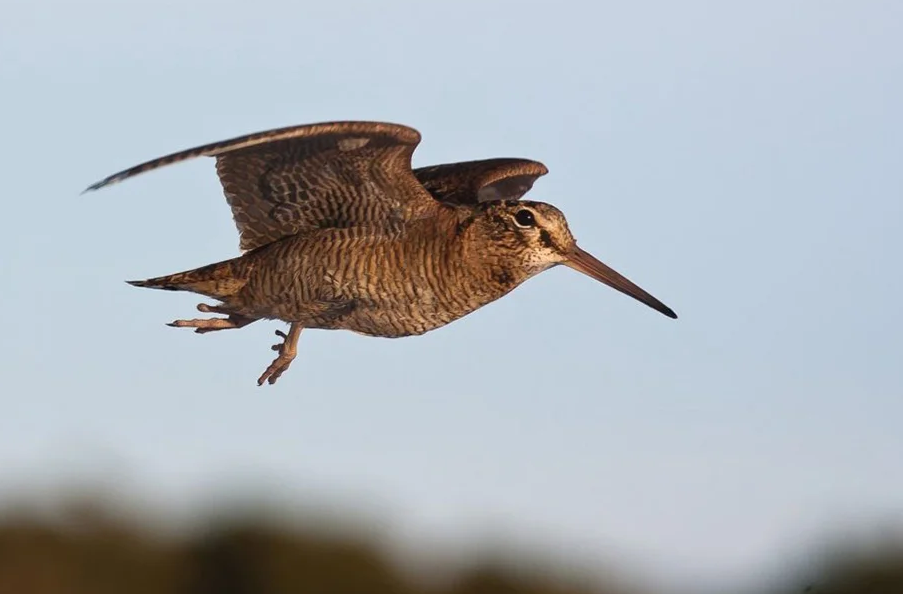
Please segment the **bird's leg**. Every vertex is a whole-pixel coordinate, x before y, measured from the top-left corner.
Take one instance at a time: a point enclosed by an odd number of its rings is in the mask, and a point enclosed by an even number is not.
[[[215,306],[211,306],[203,303],[196,306],[199,311],[207,313],[219,313],[228,314],[227,318],[192,319],[190,320],[177,320],[166,325],[174,327],[188,327],[195,328],[195,332],[200,334],[225,329],[240,328],[258,320],[241,314],[232,313],[226,308]]]
[[[287,334],[279,330],[275,331],[277,335],[284,339],[281,343],[272,346],[273,350],[278,352],[279,356],[272,362],[258,380],[258,386],[262,385],[266,380],[270,384],[274,384],[284,371],[286,371],[296,356],[296,349],[298,340],[303,327],[298,322],[292,322]]]

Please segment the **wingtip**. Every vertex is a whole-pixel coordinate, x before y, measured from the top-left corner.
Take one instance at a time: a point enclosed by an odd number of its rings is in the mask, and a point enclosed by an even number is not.
[[[105,179],[94,183],[90,185],[82,191],[79,195],[83,195],[89,192],[98,190],[108,184],[109,180]]]
[[[89,192],[98,190],[121,181],[128,176],[123,176],[123,172],[121,172],[107,177],[90,185],[80,193],[82,195]]]

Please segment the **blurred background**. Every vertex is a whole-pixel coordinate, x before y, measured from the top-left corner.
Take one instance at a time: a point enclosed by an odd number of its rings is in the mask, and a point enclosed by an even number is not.
[[[0,118],[3,203],[0,380],[0,592],[803,592],[903,592],[903,356],[900,257],[903,252],[903,4],[889,1],[632,2],[381,2],[4,0],[0,7]],[[571,271],[557,268],[530,281],[506,298],[426,336],[392,341],[339,332],[305,332],[293,368],[274,387],[256,388],[255,380],[271,359],[276,323],[202,336],[163,325],[194,312],[197,296],[136,290],[122,282],[186,269],[237,255],[237,236],[210,160],[193,161],[79,197],[86,185],[125,167],[172,151],[272,127],[339,119],[375,119],[409,124],[424,134],[414,165],[503,156],[538,158],[551,168],[529,195],[561,207],[581,244],[678,311],[674,322]]]

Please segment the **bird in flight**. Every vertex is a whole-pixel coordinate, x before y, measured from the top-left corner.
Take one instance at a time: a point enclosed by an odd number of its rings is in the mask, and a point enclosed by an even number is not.
[[[276,331],[282,342],[271,347],[279,354],[257,381],[273,384],[295,359],[299,336],[303,328],[344,329],[371,336],[396,337],[419,335],[452,322],[501,297],[536,274],[563,263],[641,302],[671,318],[677,317],[670,308],[577,245],[563,214],[549,203],[521,200],[537,178],[548,173],[543,163],[524,159],[500,158],[412,168],[412,155],[422,136],[413,128],[389,123],[345,121],[288,127],[242,136],[170,154],[118,172],[88,187],[92,191],[160,167],[201,156],[215,157],[217,172],[240,236],[241,256],[187,271],[130,283],[135,286],[196,293],[217,300],[217,305],[198,304],[198,310],[218,317],[175,320],[169,326],[193,328],[199,333],[241,328],[263,318],[288,322],[288,332]]]

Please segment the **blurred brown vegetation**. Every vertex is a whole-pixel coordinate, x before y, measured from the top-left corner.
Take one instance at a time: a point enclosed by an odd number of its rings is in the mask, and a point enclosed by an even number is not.
[[[206,528],[175,537],[110,514],[95,506],[65,517],[49,519],[22,513],[0,513],[0,594],[296,594],[626,594],[624,587],[576,580],[569,584],[557,571],[553,579],[540,572],[526,573],[496,564],[461,571],[451,579],[429,586],[403,573],[374,545],[345,536],[341,537],[247,517],[208,522]],[[766,594],[903,594],[903,548],[889,544],[866,553],[844,554],[840,548],[824,564],[818,575],[796,576]]]

